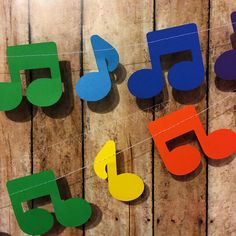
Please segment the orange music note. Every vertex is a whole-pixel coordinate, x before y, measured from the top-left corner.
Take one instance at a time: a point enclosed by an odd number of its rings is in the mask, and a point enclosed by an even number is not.
[[[169,151],[166,143],[171,140],[189,132],[194,131],[201,146],[204,152],[209,158],[214,159],[222,159],[228,157],[236,151],[236,133],[230,130],[226,129],[222,129],[215,131],[208,135],[206,135],[204,128],[199,118],[194,106],[187,106],[179,110],[148,124],[149,130],[154,140],[156,146],[165,165],[169,172],[175,175],[185,175],[190,173],[196,169],[199,165],[201,161],[201,156],[198,150],[194,147],[190,145],[186,145],[180,146],[171,151]]]

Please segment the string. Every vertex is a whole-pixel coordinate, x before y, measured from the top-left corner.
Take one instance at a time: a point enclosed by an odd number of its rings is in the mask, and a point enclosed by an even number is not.
[[[153,112],[156,112],[152,109],[154,109],[159,106],[160,107],[164,104],[171,104],[170,99],[168,100],[161,102],[163,103],[158,103],[155,105],[148,107],[144,109],[141,110],[144,111],[152,110]],[[131,119],[128,117],[130,117],[136,114],[141,113],[141,111],[136,111],[138,112],[134,112],[126,116],[119,119],[114,120],[108,123],[106,123],[106,126],[111,124],[120,122],[120,120]],[[81,133],[73,136],[75,138],[80,136],[81,134],[81,138],[82,138],[88,134],[93,132],[94,131],[99,130],[103,130],[103,125],[101,125],[99,126],[94,128],[93,130]],[[70,139],[70,138],[71,137],[67,138],[62,141],[55,143],[54,143],[43,148],[44,151],[51,147],[56,146],[60,144],[64,143]],[[45,126],[41,126],[41,128],[43,128],[47,125],[43,125]],[[66,118],[62,120],[62,121],[66,120]]]
[[[141,110],[141,111],[137,111],[127,115],[128,116],[123,117],[119,119],[114,120],[108,123],[106,123],[106,127],[108,125],[110,126],[111,124],[120,122],[122,120],[132,119],[132,117],[130,117],[139,113],[143,116],[145,115],[140,112],[143,111],[145,111],[144,112],[149,110],[153,112],[155,112],[156,108],[159,107],[159,109],[164,104],[168,105],[169,104],[173,104],[170,99],[159,103],[158,103],[152,106],[142,109]],[[88,137],[87,135],[97,130],[103,130],[103,125],[102,125],[95,127],[93,130],[89,131],[74,135],[73,137],[75,138],[80,136],[81,134],[81,138],[86,137],[84,136]],[[42,152],[47,150],[49,148],[64,143],[70,139],[70,136],[62,141],[46,146],[46,148],[44,145],[43,149],[40,149]],[[41,152],[35,152],[34,157],[36,157],[41,154],[39,153]],[[222,44],[218,46],[221,46],[228,45],[228,42],[227,44]],[[45,125],[41,126],[39,127],[42,128],[46,127],[46,125]],[[65,118],[61,120],[63,122],[67,119]],[[82,139],[79,139],[78,142],[82,141]],[[60,154],[58,150],[54,149],[59,153]],[[13,166],[14,164],[14,163],[10,165]],[[213,64],[215,63],[210,63]]]
[[[75,141],[77,143],[83,140],[80,140],[83,138],[88,137],[86,138],[91,138],[94,136],[89,134],[95,131],[103,131],[104,127],[107,126],[111,126],[111,124],[116,123],[122,124],[131,120],[136,117],[137,114],[141,114],[142,118],[143,117],[147,116],[141,112],[155,112],[160,111],[157,109],[159,109],[163,106],[165,106],[165,109],[168,104],[172,104],[169,99],[160,103],[158,103],[154,105],[134,112],[126,116],[119,119],[114,120],[110,122],[107,122],[105,125],[97,126],[92,130],[78,134],[73,136],[73,140],[75,140],[76,138],[81,136],[81,139]],[[57,142],[47,146],[45,146],[37,152],[34,152],[34,158],[38,158],[36,157],[40,155],[40,153],[44,152],[50,148],[64,143],[70,139],[71,138],[67,138],[62,141]],[[11,167],[15,165],[15,163],[10,164],[10,168]],[[54,150],[60,154],[60,152],[56,149]],[[126,120],[127,121],[122,121],[122,120]],[[1,168],[4,169],[4,168],[5,167]]]
[[[147,141],[148,140],[153,138],[151,137],[152,138],[145,139],[125,149],[124,149],[117,153],[117,156],[120,152],[121,153],[134,147],[135,146]],[[72,174],[76,172],[84,169],[92,165],[88,165],[81,168],[68,173],[63,176],[56,178],[56,180],[58,180],[62,178]],[[227,96],[227,97],[203,110],[197,114],[198,115],[204,112],[210,108],[214,106],[227,98],[231,96],[232,95]],[[173,37],[168,37],[170,38],[167,38],[159,40],[148,42],[150,43],[154,43],[160,41],[167,40],[173,38]],[[191,34],[197,33],[199,32],[191,32],[193,33],[179,35],[174,37],[181,37]],[[201,32],[205,32],[210,30],[214,30],[214,28],[210,28],[204,31],[199,31]],[[164,130],[161,132],[168,131],[171,128],[174,128],[172,127],[169,128],[169,129],[165,130]],[[2,207],[0,209],[11,206],[11,203],[10,205]],[[19,57],[29,56],[33,56],[31,55],[23,55]],[[44,56],[43,54],[39,54],[36,56]],[[77,53],[82,53],[80,52],[73,52],[70,54]],[[226,25],[222,26],[216,27],[219,28],[226,26]],[[21,192],[29,190],[23,189],[25,190],[21,190]],[[194,116],[187,119],[190,119],[192,118],[197,115],[194,115]],[[47,181],[49,182],[42,183],[45,184],[52,181]],[[34,188],[38,187],[39,186],[34,186]],[[44,54],[48,56],[50,54]],[[11,195],[16,194],[18,193],[14,193]],[[233,22],[234,25],[236,22]],[[108,49],[104,49],[104,51],[106,50]],[[178,125],[180,124],[177,124],[174,126]],[[183,122],[182,120],[181,124]],[[156,134],[157,135],[161,133]],[[104,158],[103,162],[105,160]],[[112,50],[111,48],[110,50]],[[12,57],[14,57],[13,55]],[[234,92],[233,90],[232,92]],[[158,105],[160,105],[159,103]]]
[[[130,149],[147,141],[154,138],[155,137],[160,134],[166,132],[171,129],[197,116],[198,116],[203,113],[221,103],[233,95],[231,94],[222,99],[214,103],[213,104],[194,115],[185,119],[180,122],[176,123],[175,125],[171,126],[167,129],[155,134],[151,137],[144,139],[139,142],[124,149],[116,153],[117,156],[121,153]],[[103,161],[96,161],[92,164],[90,164],[81,168],[77,169],[59,177],[58,177],[55,179],[56,181],[61,179],[67,176],[74,174],[74,173],[87,168],[94,165],[94,163],[100,163],[108,159],[114,155],[110,155],[102,160]],[[36,188],[54,181],[55,180],[49,180],[51,181],[47,181],[38,185],[37,185],[12,193],[10,196],[26,191]],[[0,207],[0,209],[3,209],[11,206],[11,204],[10,204]],[[236,90],[235,90],[231,92],[235,92]]]
[[[191,33],[180,34],[175,36],[163,38],[161,39],[150,41],[147,43],[150,44],[157,43],[161,41],[166,41],[174,38],[183,37],[195,34],[202,33],[210,31],[214,31],[221,28],[228,26],[231,26],[236,24],[236,22],[230,22],[232,23],[222,25],[217,27],[212,28],[208,28],[204,30],[189,32]],[[24,57],[38,57],[42,56],[43,57],[48,56],[63,55],[80,54],[87,53],[89,52],[84,50],[82,51],[63,52],[57,54],[53,54],[47,53],[49,54],[44,54],[24,55],[8,56],[10,58],[12,58],[17,57],[15,58]],[[102,49],[97,49],[93,51],[95,52],[101,52],[106,51],[117,50],[114,48],[106,48]],[[132,46],[141,45],[146,44],[146,42],[144,43],[137,43],[127,44],[125,45],[129,47]],[[123,47],[121,48],[125,48],[127,47]]]
[[[141,156],[144,157],[142,156],[148,152],[142,152],[144,153],[139,153],[141,154],[137,155],[133,158],[132,159],[132,160],[125,161],[125,164],[132,161],[137,159]],[[94,174],[96,173],[94,172],[92,172],[92,176],[91,174],[90,176],[85,178],[85,180],[86,180],[93,178],[98,176]],[[11,203],[9,203],[9,204],[2,207],[0,207],[0,210],[6,208],[10,207],[11,205]],[[152,172],[151,169],[149,173],[148,171],[145,175],[146,178],[149,174],[153,173]],[[79,180],[81,181],[76,181],[76,185],[77,184],[84,182],[84,180]],[[69,186],[71,186],[70,184]]]
[[[170,99],[165,101],[158,103],[157,104],[150,107],[144,108],[146,109],[140,109],[145,112],[145,111],[152,110],[154,108],[163,104],[169,104],[169,103],[173,104]],[[111,124],[119,122],[121,120],[127,119],[127,117],[134,115],[136,113],[140,113],[140,111],[136,111],[138,112],[134,112],[126,116],[123,116],[122,118],[114,120],[110,122],[105,124],[107,126]],[[82,137],[86,135],[87,134],[91,133],[95,130],[96,131],[98,129],[102,130],[103,125],[100,125],[94,129],[90,131],[84,132],[73,136],[75,137],[73,138],[81,136]],[[58,142],[48,146],[44,147],[44,150],[57,145],[64,143],[70,139],[71,138],[67,138],[62,141]],[[43,125],[39,127],[42,128],[46,127],[46,125]],[[62,122],[66,121],[66,118],[65,118],[61,120]],[[221,46],[229,45],[227,44],[229,43],[220,45]],[[215,63],[213,62],[209,64],[211,65]],[[148,62],[150,62],[149,60]]]
[[[201,49],[201,52],[210,51],[210,52],[214,52],[215,49],[221,47],[230,45],[233,44],[228,41],[227,43],[219,44],[214,45],[213,47],[205,48]],[[152,61],[149,59],[144,61],[131,63],[125,62],[127,63],[122,63],[123,66],[135,65],[147,63],[149,63]],[[70,70],[71,73],[76,73],[80,72],[80,69],[76,69],[78,70]],[[0,75],[10,75],[10,73],[8,72],[0,72]],[[86,71],[90,71],[94,69],[95,68],[86,68]],[[25,72],[20,72],[20,75],[25,75]]]
[[[175,128],[175,127],[188,121],[193,118],[198,116],[203,113],[221,103],[233,95],[235,94],[231,94],[220,100],[214,103],[208,107],[197,113],[173,125],[168,128],[161,131],[153,135],[152,136],[142,140],[116,153],[117,156],[122,153],[129,150],[154,138],[159,135],[168,131],[171,129]],[[55,178],[55,180],[46,181],[46,182],[23,189],[19,191],[13,192],[15,193],[10,194],[10,196],[14,196],[15,195],[32,189],[37,188],[41,186],[52,182],[56,180],[56,181],[68,176],[69,176],[77,172],[85,169],[94,165],[94,163],[102,163],[110,158],[114,156],[114,154],[112,154],[99,161],[95,161],[92,163],[77,169],[67,173],[59,177]],[[235,92],[236,90],[232,91]]]

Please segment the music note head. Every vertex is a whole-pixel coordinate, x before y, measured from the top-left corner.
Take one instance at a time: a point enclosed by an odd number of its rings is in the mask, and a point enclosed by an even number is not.
[[[92,102],[98,101],[102,99],[107,96],[111,89],[111,79],[109,73],[113,71],[118,67],[119,63],[119,56],[115,48],[99,36],[94,34],[91,38],[91,42],[93,49],[98,69],[98,72],[91,72],[81,77],[78,81],[76,85],[76,92],[79,97],[84,100]]]
[[[151,69],[144,69],[137,71],[131,75],[128,81],[128,88],[131,93],[132,94],[136,97],[140,99],[149,99],[159,94],[162,90],[164,85],[164,81],[162,75],[160,77],[159,73],[156,73],[156,71]]]
[[[56,103],[60,98],[62,94],[62,84],[60,80],[60,78],[57,80],[53,80],[45,78],[38,78],[38,79],[32,82],[28,87],[26,93],[26,95],[29,101],[33,104],[42,107],[47,107],[52,105]]]
[[[205,153],[209,158],[217,160],[218,159],[223,159],[228,157],[233,154],[236,150],[236,134],[234,131],[227,129],[219,129],[209,134],[206,140],[205,144],[203,148]]]
[[[52,215],[44,209],[37,208],[35,209],[31,209],[31,210],[24,213],[24,218],[23,216],[22,220],[18,220],[19,225],[22,230],[26,233],[32,235],[40,235],[46,233],[53,227],[54,223],[54,219]]]
[[[116,199],[122,201],[132,201],[140,197],[144,190],[144,183],[142,179],[138,176],[134,174],[130,173],[123,173],[125,174],[120,174],[116,176],[116,178],[111,179],[109,182],[109,190],[112,196]]]
[[[22,100],[22,92],[21,83],[19,82],[13,82],[15,83],[9,82],[0,82],[0,91],[1,95],[0,104],[0,111],[7,111],[15,109],[21,102]]]
[[[197,65],[192,62],[185,61],[177,64],[172,67],[168,74],[168,80],[171,86],[177,90],[182,91],[187,91],[195,89],[204,82],[204,69],[203,64],[197,68],[196,66]]]
[[[236,80],[235,59],[236,61],[236,50],[231,50],[225,52],[221,55],[217,59],[214,67],[216,75],[220,78],[224,80]]]
[[[111,89],[111,83],[109,75],[110,74],[106,71],[102,71],[100,72],[91,72],[87,74],[80,78],[76,85],[76,91],[80,98],[86,101],[93,102],[99,101],[100,100],[107,96]],[[101,61],[99,65],[103,64],[104,66],[102,67],[106,67],[105,62],[106,61]]]
[[[92,210],[91,206],[88,202],[81,198],[72,198],[61,202],[59,206],[55,206],[56,211],[56,217],[59,222],[63,225],[67,227],[78,227],[84,224],[88,221],[92,214]]]
[[[170,173],[174,175],[181,176],[189,174],[196,170],[199,166],[201,162],[201,156],[198,150],[194,147],[190,145],[185,145],[177,147],[174,150],[170,151],[170,153],[164,156],[162,156],[162,158],[167,169]]]

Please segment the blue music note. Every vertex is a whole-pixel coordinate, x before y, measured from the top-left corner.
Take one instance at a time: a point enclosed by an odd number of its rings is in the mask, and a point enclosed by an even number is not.
[[[107,42],[103,39],[97,35],[93,35],[90,40],[92,45],[98,69],[98,72],[92,72],[87,74],[80,78],[76,85],[76,92],[78,96],[82,99],[88,101],[97,101],[102,99],[107,96],[111,89],[111,81],[109,73],[113,71],[118,67],[119,61],[119,56],[115,48],[114,48]]]
[[[171,67],[168,74],[168,81],[172,87],[178,90],[185,91],[192,90],[200,86],[204,80],[204,70],[197,28],[196,24],[189,24],[171,28],[147,33],[147,38],[152,68],[153,69],[142,69],[132,74],[128,82],[128,88],[133,95],[141,99],[149,99],[159,94],[162,90],[164,85],[164,81],[160,58],[163,55],[173,54],[178,52],[191,51],[192,56],[192,60],[180,62]]]
[[[236,50],[234,49],[227,51],[220,55],[216,61],[214,69],[215,69],[215,72],[218,77],[224,80],[236,80],[235,59],[236,61]],[[235,35],[236,33],[236,12],[233,12],[231,15],[231,19],[234,32]]]

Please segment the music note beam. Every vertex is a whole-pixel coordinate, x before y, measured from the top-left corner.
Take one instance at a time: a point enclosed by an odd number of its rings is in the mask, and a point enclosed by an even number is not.
[[[9,46],[7,49],[7,55],[9,70],[11,78],[11,82],[0,82],[0,92],[1,96],[0,103],[0,111],[6,111],[14,109],[19,105],[22,99],[22,88],[20,74],[20,70],[41,69],[49,68],[51,72],[51,78],[39,78],[31,82],[28,87],[26,91],[26,96],[29,101],[33,104],[37,106],[44,107],[50,106],[56,103],[60,98],[62,94],[62,85],[59,64],[56,44],[53,42],[49,42],[45,43],[40,43],[25,45]]]
[[[178,63],[171,67],[168,74],[168,81],[172,87],[178,90],[185,91],[192,90],[200,86],[204,80],[204,68],[197,28],[196,24],[189,24],[180,26],[147,33],[147,39],[152,69],[143,69],[133,73],[129,79],[128,84],[129,91],[135,96],[141,99],[148,99],[158,95],[162,91],[164,84],[164,80],[160,57],[164,55],[187,51],[191,51],[192,57],[192,61],[183,61]]]
[[[235,67],[236,55],[236,51],[235,49],[224,52],[221,56],[220,54],[219,58],[216,60],[215,67],[215,72],[218,77],[224,80],[236,80],[236,72]],[[234,32],[234,36],[235,38],[236,28],[236,12],[233,12],[231,15],[231,19],[233,27]]]
[[[137,199],[143,193],[144,189],[144,184],[141,178],[135,174],[129,173],[117,174],[116,151],[115,142],[111,140],[105,144],[96,157],[94,163],[94,170],[97,176],[102,179],[108,179],[108,186],[110,194],[116,199],[122,201],[131,201]]]
[[[198,116],[194,106],[190,105],[168,115],[148,124],[149,130],[154,140],[155,144],[164,163],[166,167],[169,172],[175,175],[185,175],[190,173],[197,169],[201,161],[201,156],[198,150],[194,147],[190,145],[185,145],[177,147],[170,152],[167,146],[167,142],[189,132],[194,131],[202,149],[206,156],[210,158],[215,160],[227,158],[236,151],[236,133],[228,129],[223,129],[217,130],[207,135],[206,134],[203,126]]]
[[[79,97],[83,100],[93,102],[101,100],[107,96],[111,89],[111,80],[109,72],[113,72],[117,68],[119,64],[119,56],[115,48],[114,48],[107,42],[103,39],[97,35],[93,35],[91,38],[91,43],[93,48],[94,54],[98,69],[98,72],[92,72],[85,75],[81,77],[78,81],[76,85],[76,92]]]
[[[25,233],[33,235],[39,235],[43,234],[47,232],[53,227],[54,221],[53,217],[47,210],[39,208],[31,209],[25,212],[22,207],[22,203],[38,198],[46,196],[50,196],[54,209],[56,217],[59,223],[67,227],[77,227],[82,225],[88,221],[91,216],[92,212],[91,206],[88,202],[83,199],[79,198],[73,198],[66,200],[61,199],[57,184],[54,175],[52,171],[48,170],[39,173],[8,181],[7,183],[7,187],[12,206],[18,223],[20,227]]]

